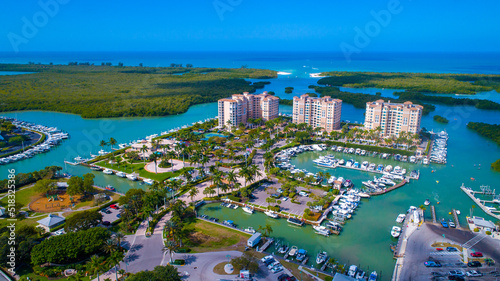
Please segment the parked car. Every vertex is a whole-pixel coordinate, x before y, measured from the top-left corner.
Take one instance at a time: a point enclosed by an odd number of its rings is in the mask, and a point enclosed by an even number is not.
[[[308,197],[309,195],[307,192],[301,191],[299,193],[300,196]]]
[[[115,204],[111,204],[113,205],[108,206],[113,209],[117,210],[120,208]]]
[[[470,254],[472,258],[473,257],[483,257],[483,254],[480,252],[474,252]]]
[[[449,252],[458,252],[458,249],[454,247],[448,247],[445,249]]]
[[[470,261],[472,262],[468,262],[467,265],[469,267],[482,267],[482,264],[478,261]]]
[[[107,226],[111,225],[112,224],[108,221],[104,221],[103,220],[102,225]]]
[[[277,280],[280,281],[286,281],[289,276],[286,274],[280,274],[282,275],[278,276]]]
[[[475,270],[469,270],[471,271],[467,271],[466,274],[469,277],[478,277],[483,276],[483,274]]]
[[[435,261],[428,261],[424,262],[424,265],[427,267],[440,267],[442,266],[439,262]]]
[[[461,276],[461,277],[465,276],[465,273],[463,271],[459,270],[452,270],[450,271],[449,272],[449,276]]]
[[[262,263],[266,262],[268,260],[273,259],[273,256],[272,255],[268,255],[268,256],[263,257],[261,260]]]

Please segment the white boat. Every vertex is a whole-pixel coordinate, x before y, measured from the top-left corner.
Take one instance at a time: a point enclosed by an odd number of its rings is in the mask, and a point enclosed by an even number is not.
[[[430,203],[429,199],[427,199],[424,201],[424,205],[426,206],[430,205]]]
[[[325,236],[329,236],[330,232],[328,228],[324,226],[319,225],[315,225],[314,227],[313,225],[313,228],[316,232],[317,234]]]
[[[127,175],[126,173],[122,172],[118,172],[115,174],[119,177],[125,178]]]
[[[133,174],[127,174],[126,177],[128,179],[132,181],[133,181],[137,180],[137,176],[136,176]]]
[[[292,246],[292,247],[289,252],[288,255],[291,257],[295,256],[298,250],[299,249],[295,246]]]
[[[348,276],[349,276],[354,278],[356,274],[357,270],[357,266],[356,265],[352,265],[349,267]]]
[[[253,214],[254,210],[252,207],[248,206],[245,206],[242,208],[244,212],[251,214]]]
[[[110,169],[105,169],[104,168],[103,173],[109,175],[113,174],[113,171]]]
[[[267,214],[266,215],[272,218],[278,218],[278,213],[270,210],[269,210],[263,213]]]
[[[401,228],[396,226],[393,226],[391,232],[391,236],[395,238],[398,238],[400,236],[401,232]]]
[[[256,233],[255,229],[253,227],[249,227],[243,230],[245,231],[245,232],[253,234]]]
[[[399,214],[396,220],[397,223],[401,223],[405,220],[406,216],[406,214]]]
[[[429,163],[429,162],[428,158],[424,158],[423,160],[423,164],[426,165],[430,164]]]
[[[145,181],[143,182],[149,185],[153,185],[154,183],[155,182],[151,179],[146,179],[142,180]]]
[[[327,259],[328,257],[327,252],[323,251],[324,252],[319,252],[316,258],[316,262],[318,265],[324,263]]]

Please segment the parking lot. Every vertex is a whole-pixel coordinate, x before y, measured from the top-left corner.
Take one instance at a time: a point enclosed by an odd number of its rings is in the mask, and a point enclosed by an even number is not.
[[[118,220],[120,215],[121,209],[115,209],[108,207],[99,211],[103,216],[103,217],[102,221],[105,222],[113,223],[114,221]],[[118,208],[121,208],[118,206],[117,204]]]
[[[298,204],[292,203],[290,199],[282,196],[279,199],[281,202],[280,206],[282,211],[300,216],[302,216],[306,208],[308,208],[306,204],[313,201],[315,201],[309,197],[303,196],[298,195],[299,191],[306,191],[308,190],[302,187],[297,187],[297,197],[296,195],[295,200],[302,204]],[[270,185],[262,185],[254,190],[252,194],[255,198],[251,199],[250,203],[259,205],[265,207],[269,205],[266,201],[266,198],[270,197],[274,193],[278,193],[277,190],[282,186],[278,183]],[[321,196],[325,192],[321,190],[311,189],[311,192]]]

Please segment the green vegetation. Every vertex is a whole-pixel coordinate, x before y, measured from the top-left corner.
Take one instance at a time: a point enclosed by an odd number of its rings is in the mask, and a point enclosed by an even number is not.
[[[286,87],[285,89],[285,93],[290,94],[293,92],[294,88],[295,87]]]
[[[103,216],[100,212],[93,210],[79,212],[66,219],[64,228],[66,232],[75,232],[81,230],[86,230],[99,225],[102,221]]]
[[[500,172],[500,159],[498,159],[498,160],[491,164],[491,168],[496,171],[499,172]]]
[[[259,269],[259,265],[258,260],[255,256],[255,255],[250,252],[244,252],[242,256],[238,257],[235,257],[231,259],[230,263],[234,268],[237,271],[245,270],[249,270],[251,274],[253,274],[257,273]]]
[[[43,240],[40,244],[34,246],[31,252],[31,260],[34,265],[40,265],[46,263],[57,263],[61,264],[80,261],[83,260],[100,251],[105,243],[110,237],[110,233],[105,228],[92,228],[87,230],[86,230],[53,237],[50,239]]]
[[[16,179],[15,186],[16,184],[16,189],[25,185],[33,183],[42,178],[51,179],[55,177],[58,171],[62,170],[62,168],[58,166],[49,166],[41,170],[28,173],[20,173],[16,174]],[[8,179],[0,180],[0,192],[6,192],[8,188]]]
[[[94,164],[96,165],[127,173],[131,173],[134,172],[138,173],[140,177],[148,178],[157,181],[161,182],[171,177],[177,176],[181,173],[183,169],[188,169],[184,168],[178,171],[162,173],[153,173],[149,172],[144,169],[145,165],[142,163],[134,164],[124,163],[116,164],[112,164],[106,163],[109,161],[102,161]]]
[[[500,125],[483,123],[481,122],[470,122],[467,124],[467,128],[468,128],[475,131],[482,136],[487,138],[493,141],[498,145],[500,145]]]
[[[317,86],[313,88],[319,93],[321,97],[325,96],[329,96],[340,99],[345,103],[351,104],[357,108],[366,108],[366,103],[382,99],[379,95],[374,95],[358,93],[352,93],[344,92],[340,91],[338,87],[321,87]],[[424,106],[423,113],[425,115],[429,114],[431,111],[435,110],[435,106],[430,104],[423,104],[417,100],[408,99],[402,96],[397,99],[391,99],[391,102],[399,103],[403,103],[407,101],[412,101],[413,103],[420,104]]]
[[[157,266],[151,271],[141,271],[128,277],[125,281],[141,281],[145,280],[152,281],[166,281],[164,280],[173,281],[180,281],[182,280],[176,267],[169,265],[164,266]]]
[[[435,121],[439,123],[443,123],[445,124],[449,123],[449,120],[444,117],[437,115],[436,115],[433,117],[434,121]]]
[[[489,91],[494,89],[500,93],[500,75],[464,74],[440,74],[418,73],[387,73],[365,72],[326,72],[321,74],[328,76],[319,80],[318,84],[323,85],[352,87],[356,88],[367,87],[385,88],[396,89],[404,89],[414,91],[438,93],[461,94],[473,94],[483,91]]]
[[[284,105],[293,106],[293,100],[289,99],[280,99],[279,102],[280,105]]]
[[[194,252],[205,252],[227,250],[243,250],[246,241],[250,236],[250,235],[231,229],[201,220],[196,220],[196,221],[185,226],[186,231],[190,233],[188,245],[191,247]],[[235,246],[241,244],[239,248]]]
[[[260,79],[273,78],[277,77],[276,71],[243,68],[237,69],[207,68],[157,67],[136,67],[77,65],[40,65],[0,64],[0,71],[15,71],[36,72],[32,74],[5,76],[0,77],[2,101],[0,105],[0,112],[22,110],[46,110],[79,114],[84,118],[118,117],[129,116],[162,116],[183,113],[192,105],[211,102],[238,92],[255,92],[257,88],[262,88],[266,82],[252,84],[243,78]],[[176,73],[185,73],[182,75],[172,75]]]
[[[500,104],[489,100],[476,99],[462,98],[457,98],[440,96],[430,95],[426,95],[421,93],[413,92],[405,91],[407,92],[395,92],[394,94],[403,100],[409,100],[414,101],[419,103],[423,102],[427,102],[438,103],[447,105],[452,106],[473,106],[479,109],[490,110],[500,110]]]

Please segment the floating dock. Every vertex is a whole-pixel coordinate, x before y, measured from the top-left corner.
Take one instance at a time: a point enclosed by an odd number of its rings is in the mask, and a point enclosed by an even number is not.
[[[326,168],[331,168],[335,169],[338,167],[342,168],[349,169],[366,172],[380,174],[388,173],[384,171],[372,170],[365,169],[353,167],[348,167],[344,165],[340,165],[336,164],[332,166],[327,166],[317,165],[315,166]],[[406,176],[406,178],[411,179],[418,180],[420,175],[420,172],[418,172],[417,176],[414,177],[410,176]]]
[[[460,228],[460,224],[457,213],[455,209],[454,210],[453,208],[452,213],[455,223],[456,227],[459,228]]]
[[[265,244],[260,248],[259,248],[258,252],[262,252],[261,253],[267,249],[274,241],[274,239],[270,238],[268,238]]]
[[[435,206],[433,205],[430,206],[431,212],[433,223],[437,223],[435,208]]]
[[[496,214],[495,214],[482,203],[482,200],[479,199],[474,196],[475,193],[482,194],[484,193],[482,192],[478,192],[474,191],[471,189],[464,186],[464,184],[463,183],[461,187],[460,185],[460,189],[474,201],[476,205],[480,207],[485,213],[495,218],[500,220],[500,215]]]

